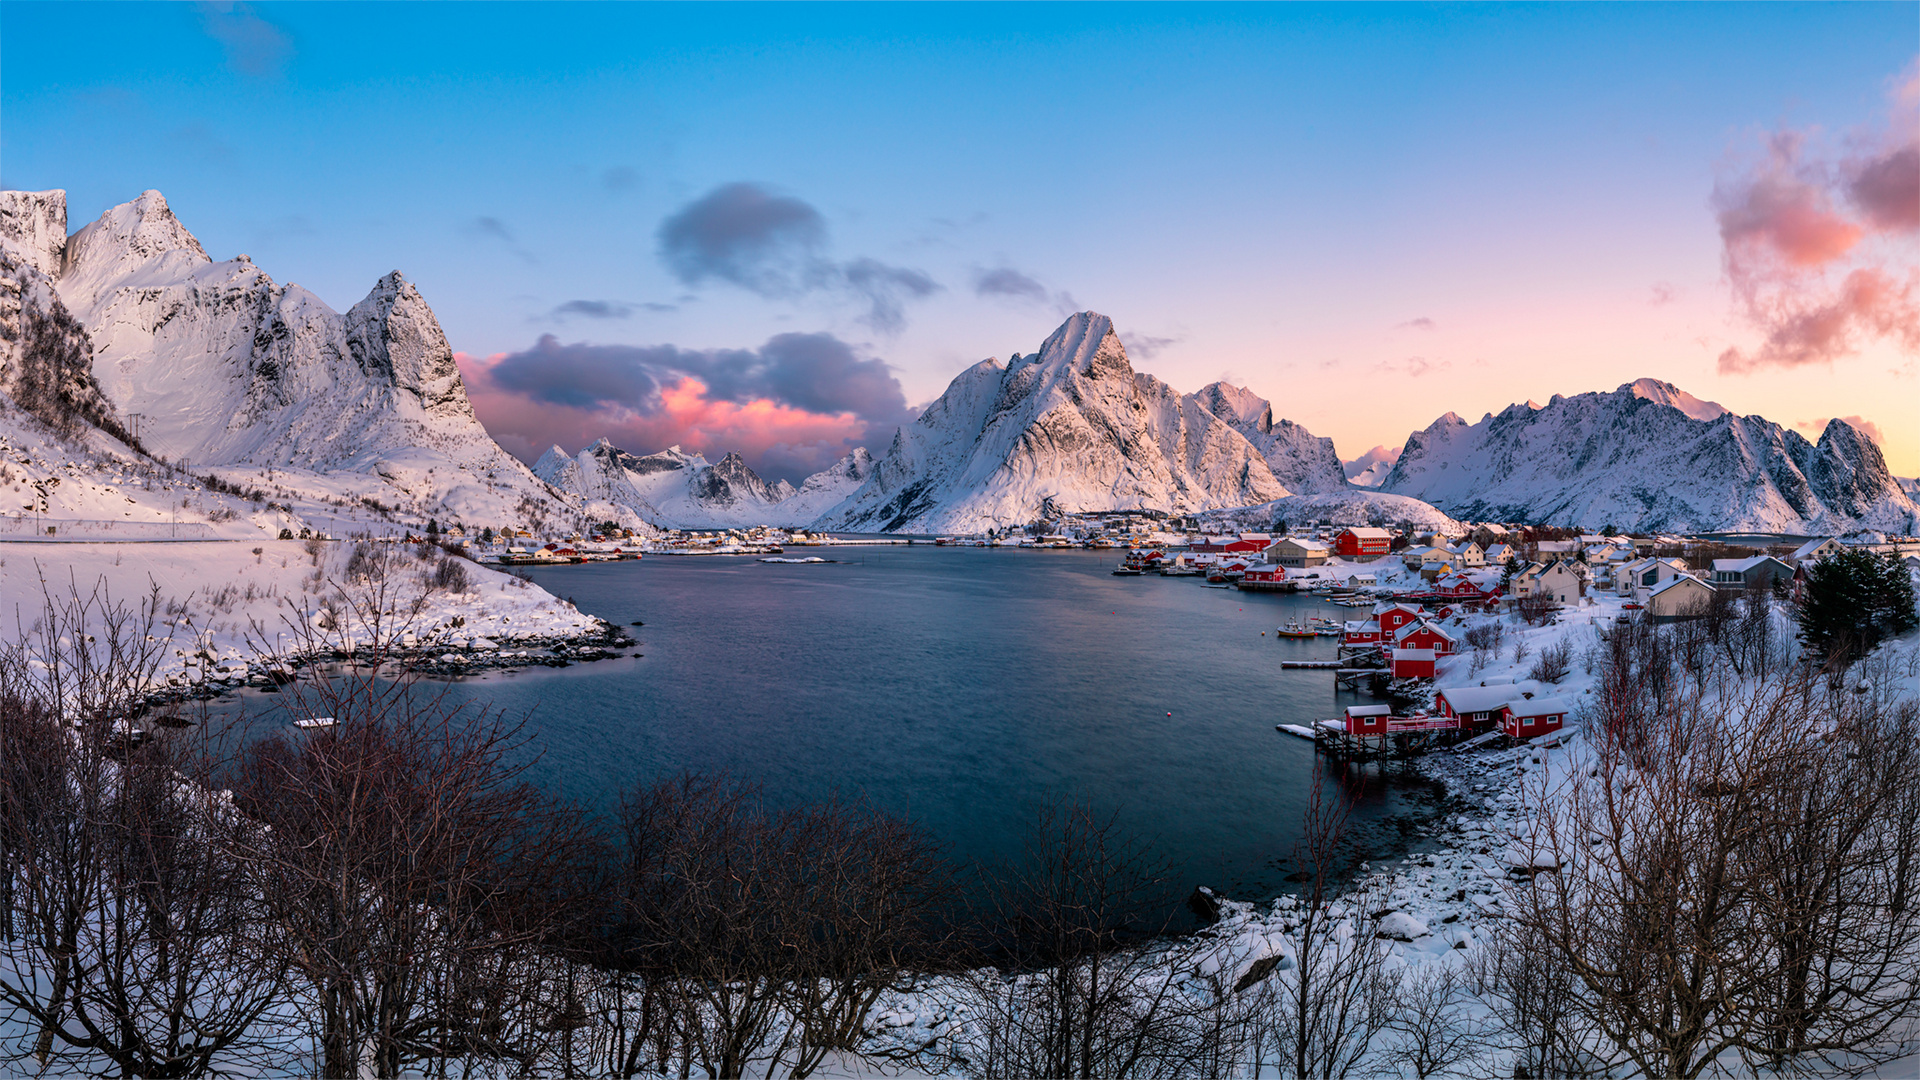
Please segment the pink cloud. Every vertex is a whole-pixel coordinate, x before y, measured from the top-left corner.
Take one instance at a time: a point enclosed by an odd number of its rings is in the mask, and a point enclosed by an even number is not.
[[[1920,76],[1908,75],[1894,93],[1893,117],[1886,130],[1859,140],[1863,148],[1841,164],[1821,155],[1806,132],[1782,131],[1769,135],[1763,160],[1743,173],[1717,182],[1713,198],[1723,242],[1723,264],[1742,317],[1762,335],[1758,345],[1724,349],[1717,364],[1723,374],[1741,374],[1767,367],[1827,363],[1854,354],[1876,341],[1888,341],[1905,350],[1920,352],[1920,269],[1915,268],[1904,235],[1920,229],[1920,147],[1914,135]]]
[[[735,450],[772,475],[806,475],[846,453],[865,431],[867,422],[852,412],[818,413],[761,397],[742,402],[714,399],[703,381],[686,375],[661,386],[657,397],[640,408],[608,404],[582,406],[543,400],[496,383],[491,371],[507,354],[483,358],[455,353],[477,415],[503,447],[529,463],[554,444],[573,452],[603,436],[632,453],[647,454],[675,444],[713,459]]]
[[[1877,445],[1884,445],[1884,437],[1881,428],[1875,423],[1857,415],[1851,415],[1838,418],[1865,434]],[[1812,433],[1815,439],[1824,430],[1833,418],[1821,418],[1796,422],[1795,426]]]

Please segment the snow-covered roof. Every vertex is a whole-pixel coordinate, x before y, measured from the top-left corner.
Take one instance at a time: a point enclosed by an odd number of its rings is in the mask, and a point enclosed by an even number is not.
[[[1392,652],[1392,658],[1396,661],[1432,661],[1435,657],[1435,651],[1430,649],[1396,648]]]
[[[1328,550],[1327,545],[1317,540],[1293,537],[1285,537],[1280,541],[1308,551],[1324,552]]]
[[[1573,706],[1563,699],[1550,697],[1542,698],[1511,700],[1504,706],[1516,716],[1524,717],[1528,716],[1535,717],[1558,714],[1566,714],[1573,711]]]
[[[1383,716],[1391,715],[1391,705],[1370,705],[1348,706],[1345,711],[1349,717]]]
[[[1648,594],[1649,598],[1660,595],[1666,591],[1681,586],[1683,582],[1691,582],[1696,585],[1712,590],[1712,585],[1690,574],[1677,574],[1651,590]]]
[[[1806,559],[1813,558],[1818,549],[1835,541],[1831,538],[1822,537],[1810,540],[1798,547],[1789,557],[1789,561],[1797,562]]]
[[[1443,697],[1456,713],[1489,712],[1501,708],[1510,701],[1521,698],[1521,693],[1512,683],[1502,685],[1456,687],[1444,688],[1437,692],[1436,697]]]
[[[1369,527],[1350,527],[1343,531],[1351,534],[1357,539],[1391,539],[1390,535],[1385,529]]]
[[[1395,640],[1400,640],[1423,629],[1430,631],[1442,639],[1452,642],[1457,640],[1438,624],[1422,620],[1405,625],[1396,633]]]

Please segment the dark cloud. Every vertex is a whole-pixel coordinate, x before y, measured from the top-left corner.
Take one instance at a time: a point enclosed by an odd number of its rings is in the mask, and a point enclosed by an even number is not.
[[[512,232],[500,219],[489,216],[481,216],[473,219],[467,228],[474,234],[499,239],[509,243],[516,242]]]
[[[706,399],[742,404],[764,399],[815,414],[853,414],[876,432],[875,438],[891,438],[892,429],[912,417],[899,382],[882,359],[861,357],[852,346],[827,333],[787,333],[774,336],[758,349],[685,349],[670,345],[647,346],[564,344],[552,335],[543,335],[532,348],[500,358],[488,369],[493,384],[534,400],[581,409],[620,409],[643,414],[659,411],[661,390],[687,376],[704,384]]]
[[[1183,339],[1176,337],[1158,337],[1142,334],[1122,333],[1122,342],[1130,358],[1140,361],[1149,360],[1176,343]]]
[[[564,318],[575,315],[599,319],[624,319],[629,317],[635,309],[636,305],[616,301],[575,299],[557,306],[549,314],[555,318]]]
[[[1877,227],[1891,231],[1908,231],[1920,229],[1920,144],[1910,143],[1858,165],[1847,187],[1851,199]]]
[[[530,264],[535,264],[539,261],[525,248],[520,244],[513,230],[499,218],[491,216],[477,216],[469,221],[465,229],[468,234],[476,237],[501,241],[517,257]]]
[[[661,257],[679,280],[688,285],[699,285],[716,278],[767,296],[791,295],[809,287],[821,261],[817,253],[826,241],[826,223],[818,211],[801,199],[778,195],[755,183],[735,182],[716,188],[663,221],[658,233]]]
[[[897,333],[905,325],[904,303],[930,295],[941,287],[926,273],[862,256],[843,263],[826,257],[828,234],[825,218],[807,202],[746,181],[719,186],[666,219],[658,231],[660,257],[680,282],[695,287],[717,279],[770,298],[790,298],[817,292],[835,292],[860,300],[868,308],[860,320],[885,333]]]
[[[622,192],[630,190],[639,184],[641,178],[638,170],[625,166],[617,166],[604,169],[600,178],[602,186],[609,192]]]
[[[228,67],[242,74],[259,78],[280,76],[293,53],[293,42],[284,30],[259,16],[246,3],[201,3],[197,6],[204,31],[223,46]]]
[[[1049,297],[1049,291],[1037,280],[1013,268],[1003,267],[981,272],[976,275],[974,286],[976,295],[993,298],[1007,298],[1029,300],[1044,303]]]
[[[898,333],[904,326],[904,300],[926,297],[941,288],[928,275],[916,270],[888,265],[872,259],[862,257],[849,262],[839,269],[848,287],[866,299],[870,310],[863,320],[876,329],[889,333]]]

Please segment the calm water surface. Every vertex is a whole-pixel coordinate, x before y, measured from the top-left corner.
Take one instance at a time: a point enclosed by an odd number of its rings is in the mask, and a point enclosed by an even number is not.
[[[1113,810],[1182,863],[1190,879],[1247,898],[1278,893],[1311,784],[1359,795],[1355,835],[1361,857],[1405,849],[1404,830],[1436,801],[1435,789],[1317,766],[1311,744],[1276,732],[1273,724],[1330,716],[1353,695],[1336,695],[1328,671],[1281,671],[1280,659],[1333,658],[1336,639],[1278,640],[1271,631],[1288,618],[1348,612],[1313,599],[1201,588],[1196,578],[1114,577],[1115,552],[915,547],[813,549],[837,563],[797,565],[725,557],[663,557],[531,571],[534,581],[590,613],[631,628],[645,656],[463,681],[459,689],[507,710],[530,710],[546,747],[538,774],[572,796],[605,803],[624,785],[683,769],[720,770],[760,781],[777,801],[855,791],[927,825],[963,858],[1012,856],[1037,800],[1066,791]]]
[[[1332,659],[1337,639],[1281,640],[1271,632],[1286,619],[1351,612],[1310,598],[1202,588],[1197,578],[1114,577],[1117,552],[915,547],[809,549],[838,563],[766,564],[751,558],[650,556],[638,562],[530,569],[533,580],[590,613],[631,628],[645,656],[460,680],[451,690],[513,713],[530,713],[544,752],[533,776],[575,798],[609,807],[624,786],[681,770],[722,770],[760,783],[780,803],[854,792],[927,825],[958,857],[991,861],[1018,855],[1023,827],[1040,801],[1067,792],[1113,812],[1181,864],[1186,881],[1254,900],[1281,893],[1308,793],[1315,784],[1358,798],[1352,835],[1357,859],[1407,850],[1410,831],[1439,802],[1437,788],[1317,763],[1310,742],[1275,732],[1275,723],[1309,723],[1361,698],[1335,692],[1330,671],[1280,670],[1282,659]]]

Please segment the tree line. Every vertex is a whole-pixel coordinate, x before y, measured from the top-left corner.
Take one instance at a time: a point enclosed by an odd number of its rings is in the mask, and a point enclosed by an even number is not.
[[[1038,812],[1019,855],[993,868],[957,867],[922,828],[854,798],[778,806],[750,783],[690,773],[634,785],[610,812],[592,815],[527,781],[532,738],[524,723],[362,669],[312,669],[284,689],[292,713],[336,718],[332,728],[226,743],[205,723],[141,743],[131,730],[164,649],[157,592],[133,607],[76,592],[44,609],[0,655],[0,1069],[175,1078],[254,1068],[320,1075],[808,1076],[855,1061],[980,1077],[1363,1076],[1367,1075],[1698,1076],[1733,1067],[1803,1075],[1871,1066],[1911,1036],[1920,977],[1920,716],[1898,687],[1914,673],[1874,658],[1841,672],[1798,663],[1764,596],[1695,623],[1624,622],[1593,638],[1582,660],[1596,677],[1587,751],[1529,771],[1516,841],[1534,854],[1459,956],[1407,967],[1394,955],[1390,878],[1346,878],[1345,802],[1314,789],[1294,861],[1303,879],[1267,921],[1286,945],[1254,956],[1232,936],[1172,932],[1173,864],[1086,803],[1056,800]],[[397,614],[366,592],[341,603],[331,633],[346,634]],[[883,1023],[883,1009],[908,999],[939,1010],[932,1025]]]

